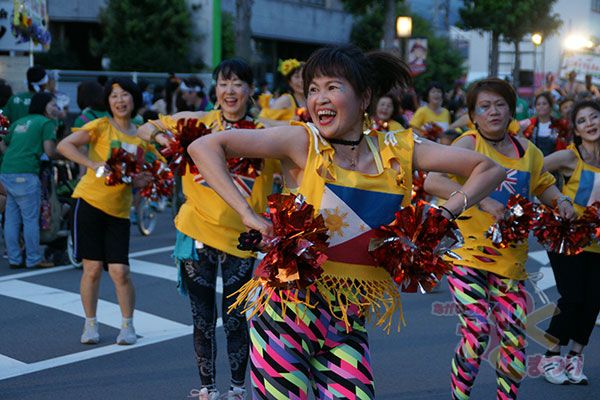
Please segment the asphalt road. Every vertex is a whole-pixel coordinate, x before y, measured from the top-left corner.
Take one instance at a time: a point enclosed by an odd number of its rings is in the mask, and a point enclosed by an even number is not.
[[[135,323],[140,339],[135,346],[118,346],[114,344],[120,320],[114,289],[107,274],[103,278],[100,293],[99,315],[101,342],[97,346],[81,345],[79,339],[84,319],[78,294],[80,271],[67,266],[40,271],[10,271],[5,259],[0,260],[0,399],[73,400],[186,399],[192,389],[199,389],[191,335],[192,323],[188,300],[178,294],[175,288],[176,272],[170,254],[176,236],[169,217],[166,212],[161,217],[156,231],[149,237],[143,237],[133,227],[131,250],[133,277],[137,293]],[[451,356],[458,341],[456,334],[457,320],[451,305],[449,292],[445,283],[438,291],[428,295],[408,294],[402,297],[407,324],[400,332],[387,335],[376,329],[371,329],[370,338],[378,399],[434,400],[449,399],[449,368]],[[588,386],[553,386],[538,378],[533,365],[543,350],[538,342],[539,330],[546,327],[553,305],[544,306],[537,295],[533,294],[535,305],[530,312],[529,346],[530,376],[522,383],[519,399],[553,400],[558,399],[587,400],[600,399],[600,328],[596,328],[586,352],[585,371],[592,383]],[[552,304],[557,298],[557,293],[543,253],[534,243],[527,270],[547,272],[541,283]],[[471,399],[495,399],[495,377],[492,365],[484,361]],[[228,387],[229,378],[223,329],[218,327],[218,385],[222,392]]]

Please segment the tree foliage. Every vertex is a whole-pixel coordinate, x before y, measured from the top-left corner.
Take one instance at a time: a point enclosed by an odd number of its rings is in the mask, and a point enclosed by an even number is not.
[[[222,29],[221,33],[222,43],[222,54],[221,59],[223,60],[235,57],[235,26],[234,28],[235,19],[232,14],[227,12],[222,12]]]
[[[107,6],[101,12],[100,18],[103,31],[103,38],[99,44],[98,50],[104,55],[109,57],[111,64],[111,69],[120,70],[169,71],[184,71],[188,70],[201,60],[190,60],[190,46],[193,39],[191,16],[185,0],[109,0]]]
[[[410,15],[413,19],[413,37],[427,37],[429,47],[426,72],[416,77],[414,82],[415,88],[419,91],[423,91],[428,84],[433,80],[449,85],[464,74],[463,60],[458,51],[456,51],[448,39],[436,35],[430,22],[425,19],[411,13],[405,6],[397,4],[397,12],[403,15]],[[351,32],[350,41],[365,51],[378,49],[383,36],[384,10],[382,6],[383,2],[375,1],[344,0],[344,4],[347,10],[357,16]]]

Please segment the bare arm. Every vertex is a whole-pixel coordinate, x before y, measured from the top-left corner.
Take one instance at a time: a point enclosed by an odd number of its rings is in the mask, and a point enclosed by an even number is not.
[[[571,175],[573,171],[577,165],[577,158],[571,150],[560,150],[549,155],[544,158],[544,169],[548,171],[553,172],[557,171],[564,175]]]
[[[56,142],[53,140],[46,140],[43,142],[43,146],[44,152],[49,158],[54,159],[60,158],[60,154],[56,151],[57,149]]]
[[[571,200],[564,196],[562,194],[554,184],[545,190],[538,198],[544,204],[552,208],[556,207],[561,217],[568,219],[572,219],[575,215],[575,211],[572,204]]]
[[[444,206],[448,208],[455,214],[459,214],[463,208],[464,202],[463,196],[458,194],[449,198],[454,191],[461,190],[465,192],[468,198],[467,207],[477,204],[488,196],[506,177],[504,169],[488,158],[483,155],[473,151],[473,138],[466,136],[452,146],[445,146],[426,141],[416,146],[414,155],[415,167],[423,170],[432,171],[428,176],[425,182],[425,191],[439,197],[448,199]],[[449,179],[446,173],[468,177],[467,181],[462,186],[456,182]]]
[[[94,162],[78,149],[90,142],[90,137],[88,132],[84,130],[79,130],[66,137],[58,144],[57,148],[58,152],[68,159],[88,168],[95,170],[95,169],[104,164],[104,162]]]
[[[137,136],[146,141],[150,142],[154,140],[162,146],[166,146],[169,142],[168,136],[160,132],[167,129],[161,121],[157,119],[145,123],[138,128],[137,132]],[[199,119],[208,113],[202,111],[192,112],[184,111],[175,114],[171,117],[175,120],[190,118],[194,118]]]
[[[291,102],[289,96],[285,95],[282,95],[273,102],[270,107],[272,109],[283,109],[290,108],[291,106]]]
[[[257,229],[266,234],[270,234],[270,225],[262,218],[257,215],[249,205],[234,184],[227,168],[226,159],[232,157],[243,157],[281,159],[284,165],[292,165],[304,170],[307,153],[308,138],[303,127],[295,126],[285,126],[266,129],[250,130],[232,130],[219,132],[204,136],[196,140],[188,147],[188,151],[208,185],[213,189],[241,216],[244,223],[247,227]]]

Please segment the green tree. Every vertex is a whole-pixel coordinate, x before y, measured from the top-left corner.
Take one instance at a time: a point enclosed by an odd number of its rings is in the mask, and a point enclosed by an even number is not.
[[[395,18],[397,14],[398,1],[394,0],[342,0],[345,10],[356,16],[358,20],[356,24],[357,30],[353,29],[351,33],[353,43],[362,48],[377,48],[383,37],[383,48],[390,49],[394,47],[395,31]],[[377,38],[377,43],[371,45],[375,38]]]
[[[235,30],[234,26],[235,20],[233,14],[226,12],[222,12],[222,29],[221,33],[222,41],[222,55],[221,59],[223,60],[231,58],[235,56]]]
[[[101,12],[100,18],[103,31],[103,38],[96,49],[109,58],[111,63],[111,69],[120,70],[169,71],[186,71],[197,65],[201,60],[190,59],[190,46],[193,39],[191,17],[185,0],[109,0],[107,6]]]
[[[429,21],[411,13],[405,5],[397,4],[396,13],[413,16],[413,37],[427,37],[429,47],[426,72],[416,77],[414,81],[415,88],[420,92],[433,80],[448,84],[461,77],[464,73],[463,61],[458,51],[456,51],[448,39],[436,35]],[[379,48],[384,34],[383,26],[385,18],[385,13],[382,2],[374,1],[344,0],[345,7],[350,12],[355,13],[357,17],[351,31],[350,41],[365,51]]]
[[[459,11],[461,18],[461,23],[458,25],[463,29],[491,32],[492,42],[490,52],[489,76],[498,76],[499,54],[499,49],[500,37],[505,21],[506,16],[511,14],[511,1],[483,0],[463,0],[463,6]]]

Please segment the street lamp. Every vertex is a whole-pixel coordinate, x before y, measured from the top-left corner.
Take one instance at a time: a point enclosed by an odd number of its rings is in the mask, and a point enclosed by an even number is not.
[[[407,55],[406,48],[406,39],[412,35],[412,18],[409,16],[398,16],[396,20],[396,34],[400,41],[400,47],[402,59],[407,60],[406,53]]]
[[[543,40],[543,38],[542,34],[538,33],[533,33],[531,37],[531,40],[534,45],[533,64],[533,85],[535,89],[536,84],[537,64],[537,51],[538,47],[542,44]],[[543,56],[544,58],[544,53]]]

